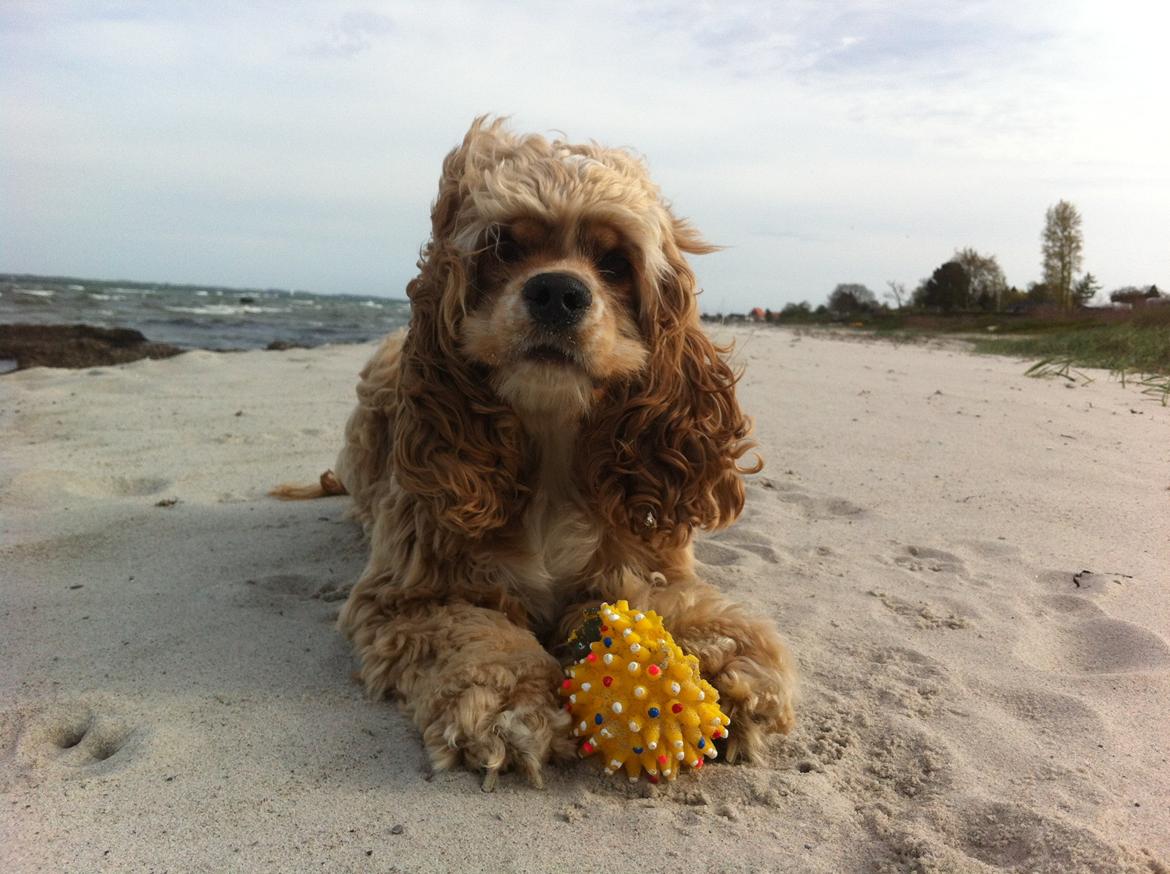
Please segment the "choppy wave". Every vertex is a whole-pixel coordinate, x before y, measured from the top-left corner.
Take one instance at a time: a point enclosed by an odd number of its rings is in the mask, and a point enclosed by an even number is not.
[[[249,304],[232,305],[228,304],[210,304],[197,307],[166,306],[166,310],[179,313],[187,313],[197,315],[226,316],[247,314],[252,315],[270,313],[286,313],[292,311],[286,307],[267,307]]]
[[[54,290],[42,289],[17,288],[13,290],[17,294],[35,297],[48,298],[55,296]]]

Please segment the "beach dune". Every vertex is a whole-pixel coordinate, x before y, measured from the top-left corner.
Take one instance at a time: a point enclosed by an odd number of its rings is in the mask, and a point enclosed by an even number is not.
[[[1025,363],[936,346],[899,346],[744,327],[731,332],[746,373],[740,389],[767,467],[749,480],[747,510],[738,525],[697,543],[699,566],[712,581],[778,622],[801,666],[802,692],[797,728],[757,766],[713,765],[666,788],[604,777],[591,760],[548,771],[543,792],[509,776],[488,796],[468,772],[431,773],[414,729],[393,704],[366,700],[351,678],[351,654],[333,625],[341,601],[365,562],[360,530],[345,518],[346,498],[284,504],[265,495],[275,482],[312,479],[334,459],[368,345],[231,354],[201,353],[81,371],[36,368],[0,378],[0,860],[4,871],[433,871],[1170,872],[1170,409],[1097,371],[1089,384],[1025,378]]]

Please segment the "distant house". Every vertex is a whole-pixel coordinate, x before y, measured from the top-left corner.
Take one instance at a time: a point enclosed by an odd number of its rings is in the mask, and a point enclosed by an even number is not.
[[[766,313],[764,309],[760,307],[756,307],[751,310],[749,315],[751,320],[756,322],[766,321]]]

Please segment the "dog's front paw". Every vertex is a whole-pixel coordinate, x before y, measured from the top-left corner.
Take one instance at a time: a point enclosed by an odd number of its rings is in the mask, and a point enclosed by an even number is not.
[[[543,787],[542,768],[551,759],[568,759],[575,751],[569,732],[570,718],[555,698],[554,685],[560,673],[542,671],[532,679],[500,672],[495,676],[460,684],[452,684],[438,690],[429,709],[429,719],[423,728],[423,737],[434,768],[445,769],[463,765],[470,769],[483,771],[483,791],[494,791],[500,773],[511,770],[519,771],[537,788]]]
[[[741,759],[751,762],[760,761],[765,750],[767,735],[773,733],[788,733],[794,724],[793,693],[794,677],[779,665],[760,663],[745,657],[733,658],[710,682],[720,692],[720,705],[730,718],[731,723],[724,751],[725,760],[732,764]]]
[[[788,733],[795,723],[794,704],[796,677],[791,657],[775,632],[769,628],[759,627],[735,629],[722,622],[718,628],[705,633],[692,628],[680,645],[698,657],[703,675],[718,690],[720,707],[730,718],[728,737],[721,750],[726,761],[759,761],[765,752],[767,736],[774,733]]]

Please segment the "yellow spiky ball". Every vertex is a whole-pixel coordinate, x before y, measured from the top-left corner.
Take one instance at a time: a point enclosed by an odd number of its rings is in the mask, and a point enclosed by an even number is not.
[[[560,692],[574,718],[574,736],[582,738],[582,756],[600,755],[609,774],[623,768],[630,780],[637,780],[644,769],[651,781],[673,780],[683,767],[701,768],[705,759],[717,756],[713,740],[726,736],[730,720],[718,707],[718,692],[700,676],[698,659],[681,651],[655,612],[632,610],[624,599],[613,605],[605,604],[570,637],[570,645],[581,656],[568,666]]]

